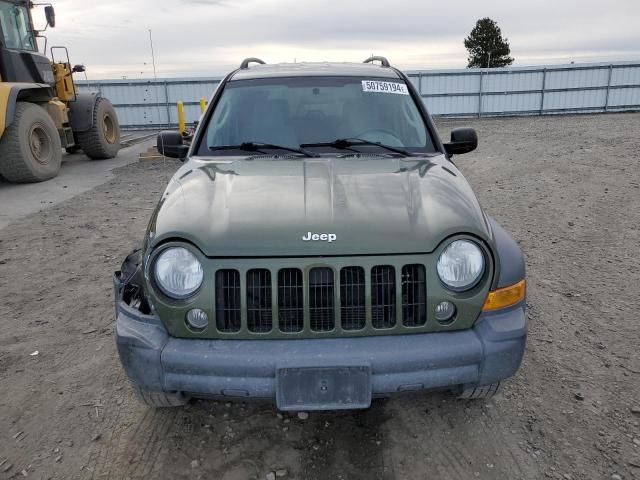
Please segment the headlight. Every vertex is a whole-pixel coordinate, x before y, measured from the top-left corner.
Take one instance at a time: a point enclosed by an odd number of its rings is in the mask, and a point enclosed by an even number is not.
[[[451,289],[458,291],[468,290],[476,284],[484,272],[484,257],[482,252],[476,244],[467,240],[456,240],[446,247],[439,257],[437,265],[437,272],[442,282]]]
[[[163,251],[156,260],[154,266],[154,276],[157,284],[165,294],[173,298],[180,299],[188,297],[198,290],[202,283],[203,279],[203,271],[202,266],[198,259],[187,249],[182,247],[170,247]]]

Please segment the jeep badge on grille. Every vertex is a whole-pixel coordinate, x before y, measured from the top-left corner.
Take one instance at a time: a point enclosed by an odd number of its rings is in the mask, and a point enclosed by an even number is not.
[[[306,242],[307,241],[325,241],[331,243],[337,240],[337,235],[332,233],[317,233],[307,232],[307,234],[303,235],[302,240]]]

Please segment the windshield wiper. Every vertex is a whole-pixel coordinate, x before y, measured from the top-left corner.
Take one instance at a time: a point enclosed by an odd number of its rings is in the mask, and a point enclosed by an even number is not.
[[[256,152],[266,154],[262,149],[278,149],[301,154],[305,156],[314,158],[320,156],[307,151],[303,148],[297,148],[284,146],[273,144],[257,142],[244,142],[237,145],[232,145],[210,146],[209,151],[228,150],[239,150],[251,152]]]
[[[400,154],[404,156],[413,156],[410,152],[404,149],[387,145],[380,142],[376,142],[358,138],[348,138],[344,139],[337,139],[331,142],[313,143],[301,144],[300,148],[311,147],[333,147],[339,149],[347,149],[351,150],[349,147],[364,145],[378,146],[392,152]]]

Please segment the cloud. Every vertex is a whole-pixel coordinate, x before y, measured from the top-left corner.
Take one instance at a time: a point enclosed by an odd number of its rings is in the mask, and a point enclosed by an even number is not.
[[[426,0],[396,0],[392,3],[338,0],[141,0],[134,2],[123,0],[102,0],[98,3],[75,0],[56,0],[58,28],[48,31],[49,44],[68,45],[74,63],[85,62],[92,78],[128,76],[132,78],[151,77],[149,31],[152,30],[159,76],[221,75],[236,67],[245,56],[260,56],[269,61],[360,61],[372,53],[386,55],[394,64],[406,69],[435,68],[463,68],[466,64],[467,53],[462,42],[478,18],[488,16],[496,20],[510,43],[517,65],[566,62],[572,60],[604,61],[640,59],[640,2],[633,0],[618,0],[605,5],[599,0],[542,0],[531,2],[459,0],[453,4]]]
[[[226,0],[182,0],[182,3],[189,5],[196,5],[217,6],[221,6],[225,7],[232,6],[233,2]]]

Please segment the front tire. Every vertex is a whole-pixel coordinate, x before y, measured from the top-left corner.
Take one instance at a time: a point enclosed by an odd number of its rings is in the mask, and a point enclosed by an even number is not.
[[[459,394],[457,398],[462,399],[487,399],[492,397],[500,391],[501,382],[497,382],[489,385],[472,387],[463,388]]]
[[[180,393],[170,393],[147,390],[136,385],[132,385],[137,398],[142,403],[147,406],[154,408],[163,408],[180,407],[185,405],[189,402],[190,398]]]
[[[117,154],[120,148],[120,128],[116,112],[111,103],[105,98],[99,97],[94,108],[93,122],[91,128],[84,132],[77,132],[78,142],[79,146],[89,158],[96,160],[114,158]]]
[[[0,141],[0,175],[10,182],[21,183],[29,183],[45,181],[56,176],[59,172],[62,159],[62,149],[60,137],[54,122],[47,112],[39,105],[27,102],[17,102],[15,109],[15,114],[13,122],[5,131]]]

